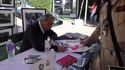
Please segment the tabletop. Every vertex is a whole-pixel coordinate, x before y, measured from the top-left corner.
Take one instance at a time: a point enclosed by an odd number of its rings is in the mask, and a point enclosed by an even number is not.
[[[30,70],[30,65],[32,64],[26,64],[24,60],[24,59],[30,55],[40,55],[41,58],[46,58],[46,56],[45,52],[39,52],[32,48],[33,49],[30,49],[13,57],[11,59],[7,59],[1,62],[0,63],[0,69],[3,70]],[[56,52],[56,60],[57,60],[69,54],[77,58],[80,58],[82,56],[80,54],[68,52]],[[62,66],[56,63],[56,70],[61,70]]]

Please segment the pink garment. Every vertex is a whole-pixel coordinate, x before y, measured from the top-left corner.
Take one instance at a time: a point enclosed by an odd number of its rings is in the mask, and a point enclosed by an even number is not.
[[[94,3],[91,7],[91,9],[92,13],[96,13],[97,5]]]

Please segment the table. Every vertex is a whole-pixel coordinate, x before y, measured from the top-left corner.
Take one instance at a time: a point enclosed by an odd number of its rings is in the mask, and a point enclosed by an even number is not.
[[[11,60],[7,59],[1,62],[0,63],[0,69],[3,70],[30,70],[30,64],[25,64],[24,62],[24,58],[28,57],[28,55],[42,55],[39,57],[44,58],[46,57],[46,54],[43,52],[39,52],[32,48],[33,49],[30,49],[13,57]],[[81,55],[76,53],[62,52],[57,52],[56,55],[56,60],[57,60],[67,55],[68,54],[69,54],[77,58],[80,58],[81,56]],[[60,65],[56,63],[56,70],[61,70],[62,66],[60,66]]]

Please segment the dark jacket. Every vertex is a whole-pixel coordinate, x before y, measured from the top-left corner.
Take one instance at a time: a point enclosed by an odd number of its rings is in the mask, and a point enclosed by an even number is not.
[[[44,33],[42,32],[39,26],[38,22],[37,22],[33,24],[29,24],[24,34],[24,39],[23,40],[22,47],[20,49],[21,53],[22,52],[29,49],[33,47],[34,48],[39,51],[44,51],[44,47],[45,43],[44,43],[48,36],[52,39],[55,40],[57,38],[57,34],[53,31],[51,29],[48,31]],[[53,47],[56,49],[58,48]]]

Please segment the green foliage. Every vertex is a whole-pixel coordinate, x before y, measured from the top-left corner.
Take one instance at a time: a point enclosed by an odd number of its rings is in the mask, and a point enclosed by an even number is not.
[[[4,46],[0,46],[0,62],[6,59],[7,59],[7,54],[6,47]]]
[[[51,12],[52,4],[52,0],[28,0],[31,5],[36,8],[43,8],[47,10],[47,12]]]

